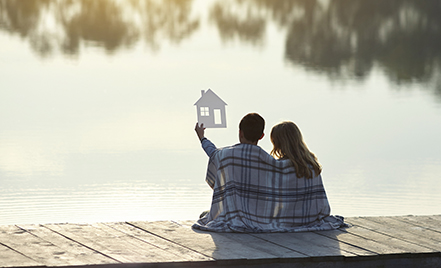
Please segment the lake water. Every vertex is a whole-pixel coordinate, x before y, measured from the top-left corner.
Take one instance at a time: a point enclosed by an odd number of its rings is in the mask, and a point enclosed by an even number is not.
[[[441,214],[441,6],[438,1],[401,0],[393,1],[229,0],[147,0],[119,1],[115,0],[33,1],[0,0],[0,224],[178,219],[196,219],[200,212],[209,208],[212,190],[204,182],[207,159],[194,132],[196,117],[195,103],[203,90],[210,88],[227,103],[227,129],[207,129],[206,134],[218,147],[238,143],[238,122],[247,112],[259,112],[266,120],[266,137],[258,144],[270,152],[269,132],[272,126],[283,120],[292,120],[298,124],[310,149],[317,155],[323,167],[323,178],[333,214],[348,216],[378,215]]]

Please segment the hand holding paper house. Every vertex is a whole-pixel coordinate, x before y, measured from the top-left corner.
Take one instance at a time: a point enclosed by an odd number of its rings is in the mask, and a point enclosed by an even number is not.
[[[199,125],[203,123],[205,128],[226,128],[226,106],[227,104],[210,89],[206,90],[208,91],[201,90],[202,95],[198,101],[194,104],[197,108],[197,112],[198,122]]]

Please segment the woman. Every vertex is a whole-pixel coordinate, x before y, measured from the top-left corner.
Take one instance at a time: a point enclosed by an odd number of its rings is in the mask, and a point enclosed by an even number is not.
[[[322,168],[318,162],[317,158],[308,148],[298,127],[292,122],[286,121],[276,125],[272,128],[270,136],[273,147],[271,155],[279,159],[287,159],[291,160],[298,178],[304,178],[311,179],[321,174]]]

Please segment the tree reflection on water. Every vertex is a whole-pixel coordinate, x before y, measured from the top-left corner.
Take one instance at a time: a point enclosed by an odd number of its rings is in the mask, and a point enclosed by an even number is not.
[[[266,21],[272,20],[281,28],[286,30],[285,57],[292,64],[304,66],[309,69],[325,73],[334,78],[349,77],[365,78],[376,64],[384,69],[391,80],[398,82],[428,81],[441,71],[441,5],[440,1],[395,0],[387,1],[378,0],[370,1],[333,0],[329,1],[307,0],[288,0],[282,1],[262,0],[236,1],[219,1],[215,7],[216,12],[212,12],[213,17],[221,13],[223,17],[233,17],[230,21],[239,21],[233,16],[248,16],[243,25],[236,26],[236,34],[248,37],[241,40],[256,43],[256,39],[264,39],[263,33],[254,29],[263,28]],[[231,33],[231,29],[224,27],[220,18],[214,18],[224,39],[235,37]],[[228,16],[224,14],[233,8],[228,5],[249,5],[244,10],[255,10],[242,14],[230,12]],[[242,34],[243,29],[251,29],[255,31]],[[254,22],[255,26],[242,27]]]
[[[348,73],[352,76],[363,78],[372,70],[373,66],[377,64],[386,70],[390,78],[398,82],[428,79],[439,66],[441,53],[441,18],[438,14],[441,10],[440,1],[407,1],[403,0],[387,1],[359,1],[337,0],[330,2],[326,9],[317,5],[312,8],[304,8],[304,16],[292,20],[288,26],[288,32],[286,44],[286,58],[296,64],[300,63],[309,67],[317,68],[332,75],[341,75]]]
[[[69,0],[63,1],[41,0],[24,1],[6,0],[0,0],[0,29],[13,34],[18,34],[30,43],[33,50],[41,56],[48,56],[59,50],[68,55],[78,55],[82,46],[93,46],[104,48],[107,53],[113,53],[123,48],[129,48],[135,44],[142,38],[146,44],[154,50],[159,49],[160,43],[164,39],[174,43],[178,43],[193,33],[199,26],[199,20],[190,18],[192,0],[164,0],[160,2],[153,0],[132,0],[123,2],[107,0]]]
[[[273,23],[286,32],[285,47],[285,58],[289,63],[302,66],[315,72],[323,73],[333,79],[349,77],[363,80],[376,67],[382,68],[389,78],[397,83],[420,82],[432,82],[436,84],[437,94],[441,94],[441,83],[437,75],[441,69],[441,2],[436,0],[421,1],[417,0],[333,0],[327,1],[307,0],[214,0],[208,10],[209,20],[217,29],[223,42],[238,40],[243,43],[259,46],[265,44],[267,24]],[[68,55],[78,56],[83,46],[96,46],[111,54],[121,49],[127,49],[142,41],[154,51],[158,50],[163,42],[179,43],[188,38],[200,28],[201,19],[192,13],[193,0],[131,0],[123,1],[101,0],[69,0],[63,1],[41,0],[26,1],[0,0],[0,30],[19,35],[24,40],[30,43],[33,50],[43,57],[52,55],[56,50]]]

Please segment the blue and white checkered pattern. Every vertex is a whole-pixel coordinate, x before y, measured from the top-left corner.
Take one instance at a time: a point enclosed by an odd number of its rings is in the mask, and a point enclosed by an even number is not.
[[[277,160],[258,146],[246,144],[237,144],[232,146],[214,150],[206,153],[211,155],[208,166],[206,180],[214,192],[210,212],[194,224],[193,228],[209,231],[222,232],[291,232],[329,230],[347,226],[343,221],[343,217],[337,216],[330,216],[330,208],[322,180],[321,175],[308,179],[297,177],[293,166],[289,160]],[[209,140],[204,139],[203,143],[204,149],[216,147]]]

